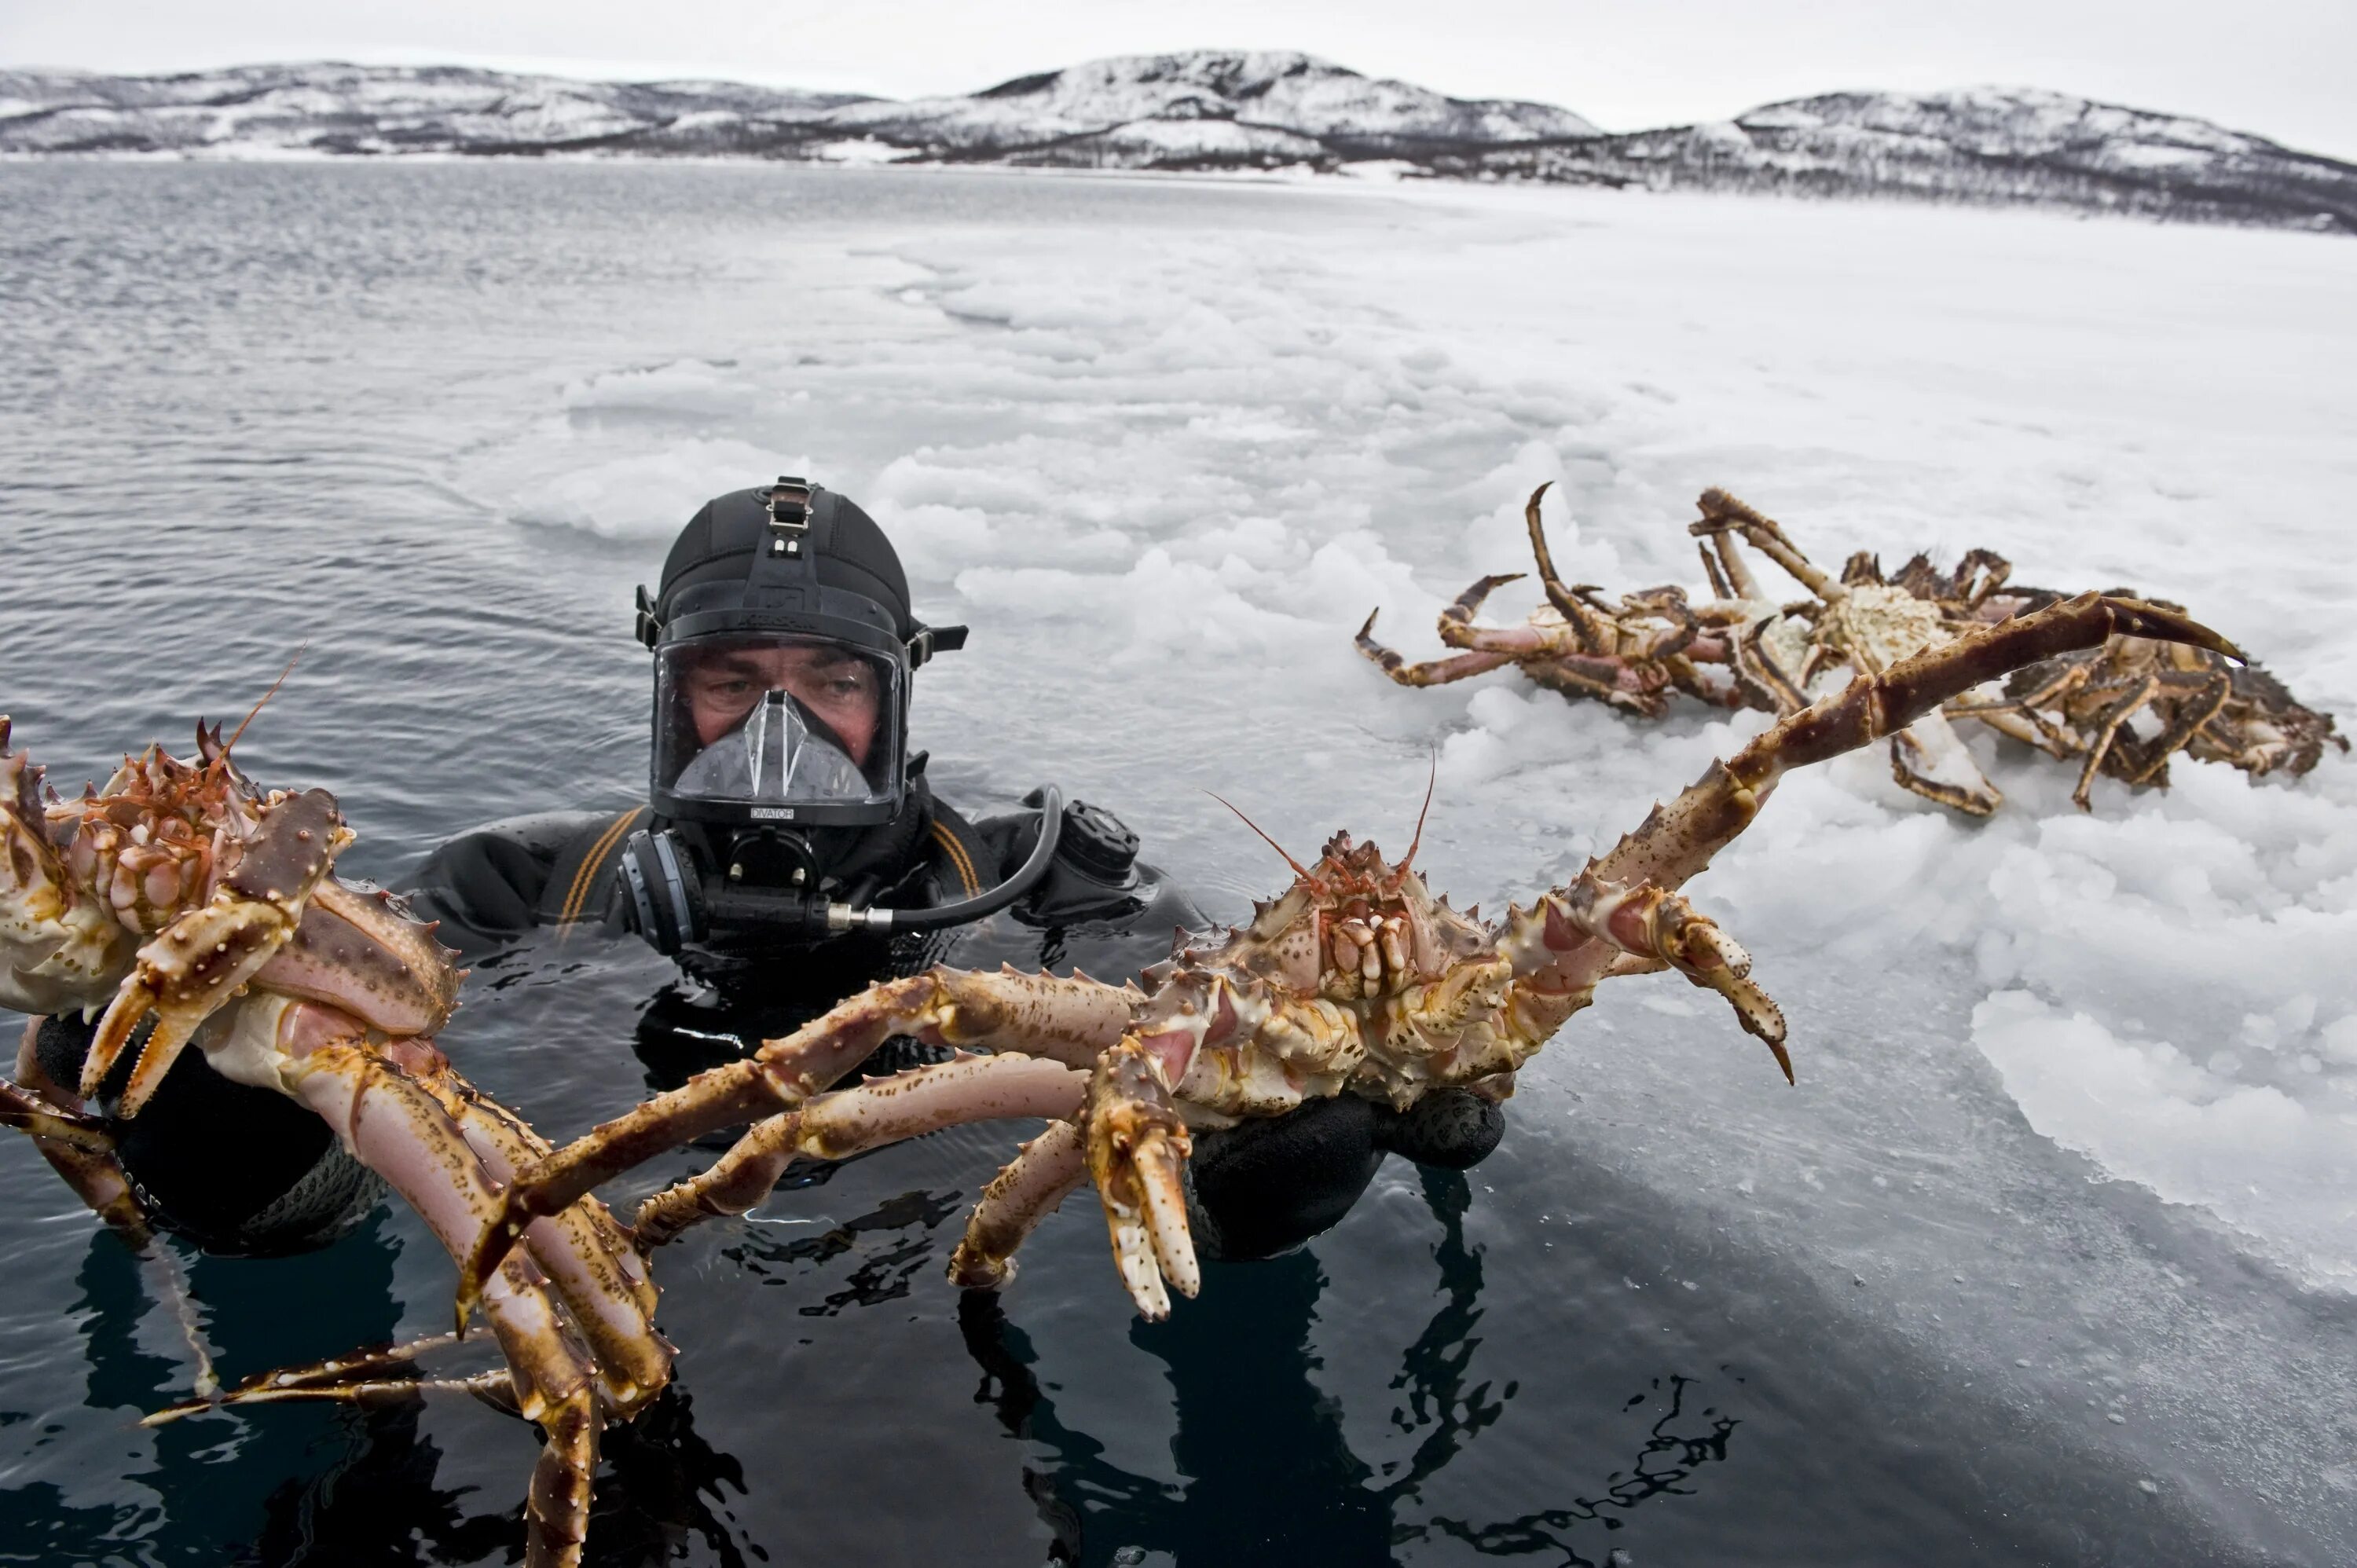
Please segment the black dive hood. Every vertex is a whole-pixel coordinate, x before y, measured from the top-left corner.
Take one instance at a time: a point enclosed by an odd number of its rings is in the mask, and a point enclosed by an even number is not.
[[[812,940],[848,931],[932,929],[978,919],[1014,902],[1044,876],[1062,826],[1061,801],[1047,790],[1039,840],[1023,868],[999,886],[957,905],[907,910],[866,907],[887,883],[922,802],[912,798],[912,775],[922,764],[905,750],[910,675],[935,653],[963,648],[966,627],[925,628],[913,618],[903,567],[881,528],[849,499],[796,477],[781,477],[774,486],[718,496],[695,514],[668,553],[658,595],[638,589],[637,637],[656,655],[650,791],[655,822],[623,846],[626,921],[666,955],[692,947],[757,948],[771,940]],[[837,688],[851,692],[856,723],[823,707]]]
[[[658,658],[649,797],[656,817],[726,829],[781,822],[802,827],[873,826],[898,818],[908,801],[906,731],[910,674],[937,652],[963,648],[966,627],[924,628],[912,615],[904,571],[889,542],[869,515],[845,498],[797,478],[782,477],[774,487],[737,491],[714,499],[697,512],[670,550],[656,596],[640,587],[637,636]],[[701,748],[661,682],[665,654],[700,645],[804,640],[856,652],[871,665],[880,711],[866,789],[807,800],[722,799],[678,786]]]

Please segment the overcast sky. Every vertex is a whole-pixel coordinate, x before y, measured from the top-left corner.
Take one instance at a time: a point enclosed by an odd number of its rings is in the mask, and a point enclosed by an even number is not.
[[[2357,3],[2347,0],[1032,0],[1018,5],[963,0],[0,0],[0,66],[51,65],[144,73],[253,61],[326,58],[378,62],[462,62],[609,77],[707,76],[902,97],[972,91],[1012,76],[1105,55],[1207,47],[1306,49],[1369,74],[1394,76],[1463,97],[1517,97],[1558,103],[1616,131],[1727,116],[1760,102],[1837,89],[2026,84],[2201,116],[2304,148],[2357,159],[2357,95],[2348,78],[2357,53]]]

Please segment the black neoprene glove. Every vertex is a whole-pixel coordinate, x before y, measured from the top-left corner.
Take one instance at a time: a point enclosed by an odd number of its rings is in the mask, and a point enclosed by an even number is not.
[[[1405,1113],[1349,1093],[1312,1101],[1285,1116],[1197,1134],[1187,1166],[1189,1219],[1198,1252],[1207,1258],[1237,1261],[1274,1257],[1338,1223],[1364,1192],[1386,1153],[1396,1153],[1420,1165],[1462,1170],[1476,1165],[1495,1148],[1505,1128],[1500,1106],[1461,1089],[1432,1090]]]

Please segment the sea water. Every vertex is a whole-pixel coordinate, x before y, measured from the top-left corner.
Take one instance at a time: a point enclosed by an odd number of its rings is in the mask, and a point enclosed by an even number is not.
[[[1689,711],[1648,725],[1493,676],[1421,693],[1390,685],[1350,647],[1358,622],[1426,658],[1434,612],[1474,576],[1523,568],[1522,502],[1541,481],[1566,575],[1617,590],[1701,577],[1683,521],[1712,483],[1780,517],[1817,560],[1995,547],[2034,584],[2140,587],[2242,639],[2309,704],[2357,715],[2357,559],[2344,521],[2357,481],[2357,249],[2330,238],[1950,210],[1528,191],[895,171],[403,163],[0,166],[0,710],[68,789],[131,747],[242,712],[304,650],[240,753],[260,779],[333,789],[361,836],[344,868],[392,883],[443,837],[501,814],[630,801],[643,784],[648,679],[629,596],[705,496],[799,472],[859,499],[899,541],[924,617],[975,634],[918,677],[913,740],[962,808],[1001,809],[1043,779],[1113,809],[1220,916],[1283,884],[1283,865],[1204,791],[1217,789],[1299,855],[1338,827],[1402,848],[1437,758],[1422,864],[1437,886],[1490,909],[1563,877],[1762,722]],[[1796,1090],[1711,996],[1667,976],[1616,983],[1524,1075],[1501,1152],[1466,1176],[1391,1165],[1344,1223],[1290,1258],[1222,1267],[1162,1326],[1135,1323],[1084,1200],[1046,1224],[1002,1298],[960,1297],[941,1276],[970,1197],[1027,1129],[964,1129],[854,1163],[658,1256],[675,1389],[606,1448],[591,1562],[2336,1563],[2357,1554],[2357,776],[2338,754],[2298,781],[2179,761],[2165,796],[2101,781],[2081,814],[2065,768],[1984,735],[1970,743],[2008,803],[1974,824],[1898,790],[1877,750],[1794,777],[1692,896],[1748,945],[1791,1021]],[[164,1290],[16,1140],[0,1166],[0,1562],[504,1563],[518,1550],[532,1431],[466,1401],[369,1412],[285,1406],[140,1429],[194,1370]],[[576,938],[487,965],[441,1043],[477,1082],[563,1139],[646,1093],[633,1026],[669,972],[636,945]],[[272,1261],[175,1257],[228,1376],[443,1326],[453,1269],[414,1217],[394,1204],[322,1252]],[[616,1185],[630,1198],[694,1168],[683,1153]]]

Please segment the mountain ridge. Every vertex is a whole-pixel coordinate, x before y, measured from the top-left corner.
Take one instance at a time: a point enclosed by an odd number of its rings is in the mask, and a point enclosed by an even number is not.
[[[1177,172],[1284,170],[2020,206],[2357,233],[2357,166],[2199,120],[2037,89],[1977,88],[1932,93],[1838,91],[1756,106],[1725,121],[1609,134],[1569,110],[1523,101],[1456,99],[1408,82],[1366,76],[1299,51],[1199,50],[1105,59],[1012,78],[972,93],[902,101],[712,81],[589,81],[457,66],[382,67],[328,62],[256,65],[145,77],[0,69],[0,156],[136,156],[227,158],[285,156],[736,157],[837,164],[965,164]]]

